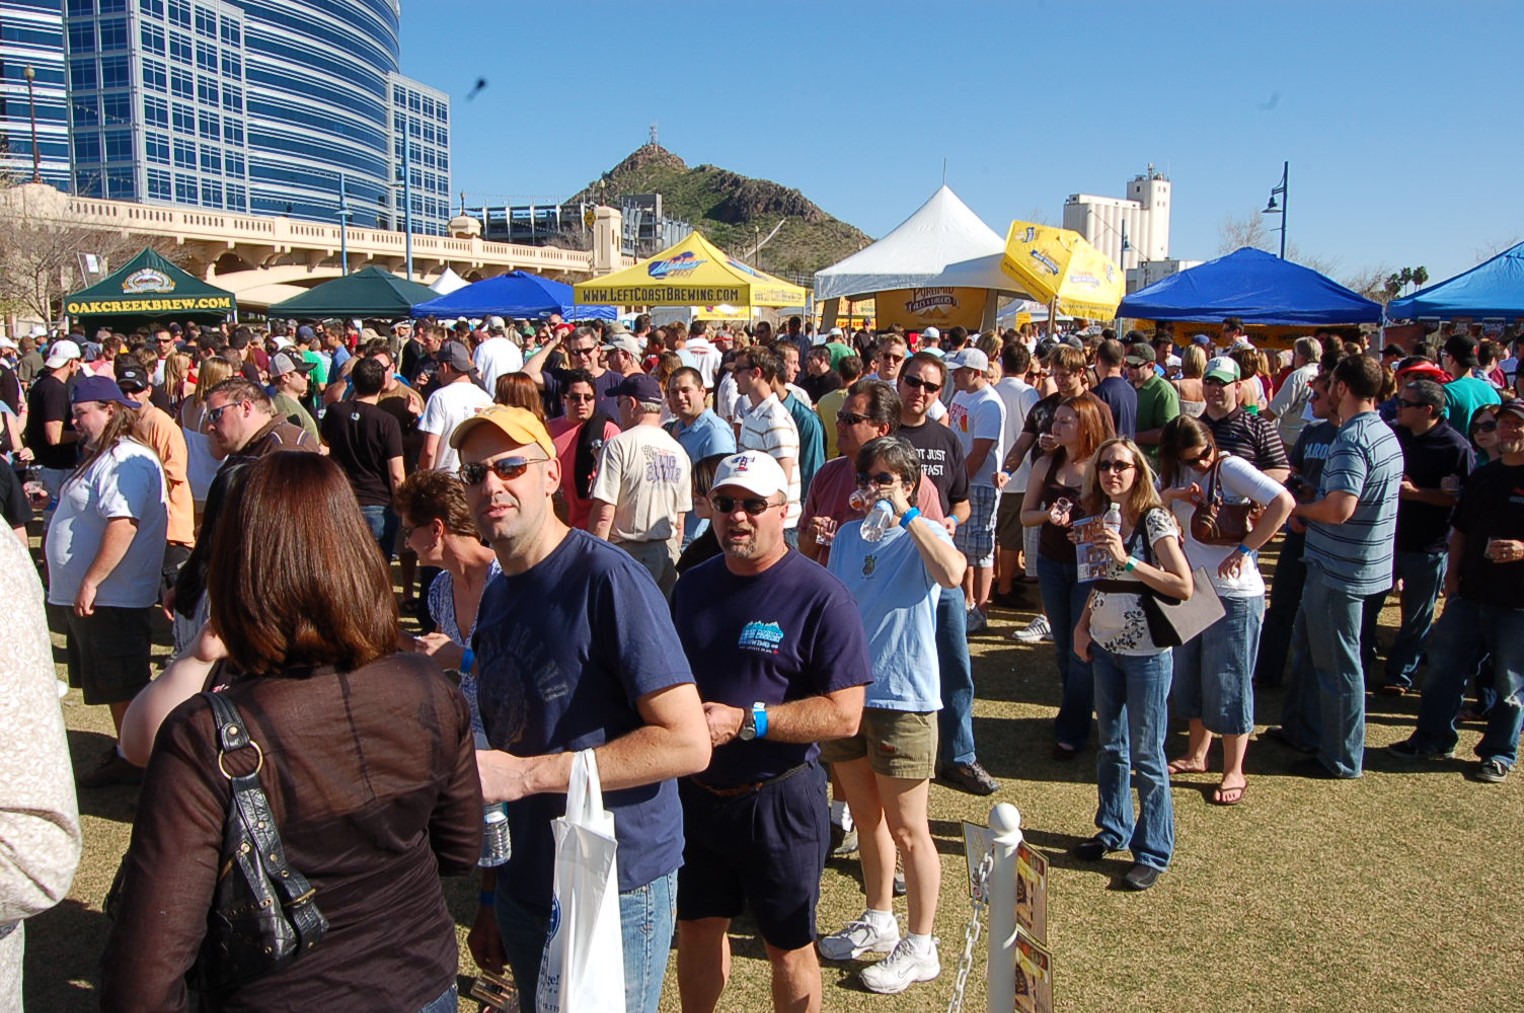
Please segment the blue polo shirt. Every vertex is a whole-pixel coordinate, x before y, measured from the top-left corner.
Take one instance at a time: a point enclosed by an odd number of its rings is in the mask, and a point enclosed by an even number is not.
[[[1398,495],[1403,468],[1402,450],[1390,427],[1373,411],[1360,413],[1343,424],[1333,442],[1319,484],[1323,498],[1334,492],[1350,493],[1358,499],[1354,513],[1342,525],[1309,522],[1304,558],[1321,566],[1326,585],[1347,594],[1367,596],[1392,587]]]
[[[692,463],[696,465],[705,458],[717,454],[731,455],[737,452],[734,429],[711,410],[707,409],[690,424],[685,424],[680,418],[672,424],[671,434],[687,453]]]

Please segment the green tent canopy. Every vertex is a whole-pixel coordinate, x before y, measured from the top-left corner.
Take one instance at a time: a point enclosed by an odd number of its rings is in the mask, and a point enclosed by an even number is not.
[[[420,283],[407,281],[373,265],[352,274],[323,283],[300,295],[293,297],[270,307],[269,316],[287,319],[354,318],[385,318],[393,319],[409,317],[414,305],[439,297],[437,293]]]
[[[66,297],[63,310],[87,328],[112,324],[122,329],[153,321],[182,321],[219,322],[236,311],[235,297],[230,293],[204,282],[170,262],[150,248],[145,248],[126,265],[90,287]]]

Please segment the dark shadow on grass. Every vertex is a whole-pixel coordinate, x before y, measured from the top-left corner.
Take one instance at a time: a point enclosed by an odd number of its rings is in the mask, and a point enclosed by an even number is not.
[[[103,788],[78,789],[77,794],[79,809],[82,814],[131,825],[135,817],[138,786],[112,786]],[[77,774],[87,773],[95,769],[108,749],[113,748],[114,740],[109,736],[94,732],[70,729],[67,733],[73,768]]]
[[[52,909],[26,921],[24,969],[24,1008],[28,1010],[80,1010],[96,1008],[99,1004],[95,992],[98,985],[99,963],[109,925],[106,915],[69,897]]]

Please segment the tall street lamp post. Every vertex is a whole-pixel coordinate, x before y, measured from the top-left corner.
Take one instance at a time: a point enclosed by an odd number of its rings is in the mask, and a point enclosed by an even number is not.
[[[1287,208],[1289,201],[1288,193],[1289,161],[1285,161],[1283,165],[1283,173],[1278,185],[1272,188],[1267,206],[1261,214],[1280,215],[1280,258],[1284,260],[1286,256],[1286,234]],[[1279,195],[1279,204],[1276,200]]]
[[[36,183],[41,183],[40,166],[40,150],[38,146],[38,140],[34,88],[34,82],[36,74],[34,68],[28,65],[23,72],[27,87],[29,105],[33,174],[31,182]]]

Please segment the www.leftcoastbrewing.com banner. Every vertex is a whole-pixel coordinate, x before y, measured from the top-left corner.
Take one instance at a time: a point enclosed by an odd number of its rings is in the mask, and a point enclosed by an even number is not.
[[[184,297],[127,298],[112,300],[72,300],[65,303],[65,311],[69,316],[138,315],[169,314],[179,312],[214,312],[231,313],[235,309],[232,295]]]

